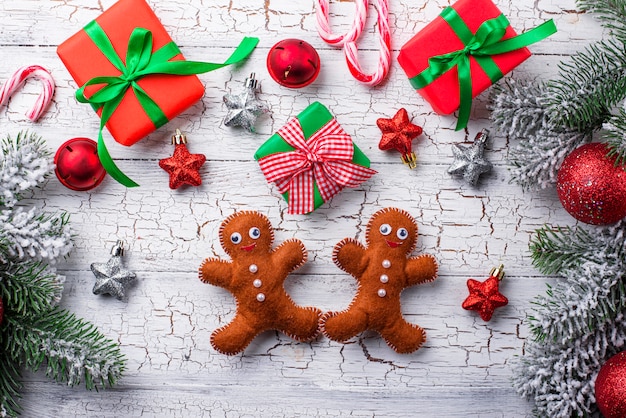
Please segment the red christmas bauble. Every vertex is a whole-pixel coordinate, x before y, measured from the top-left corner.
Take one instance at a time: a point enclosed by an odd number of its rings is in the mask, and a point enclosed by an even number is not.
[[[595,382],[595,390],[596,404],[605,418],[622,418],[626,417],[626,351],[622,351],[609,359],[601,368]]]
[[[606,157],[609,150],[605,144],[599,143],[589,143],[578,148],[565,158],[557,176],[557,190],[559,198],[564,208],[575,218],[588,224],[601,225],[611,224],[618,221],[626,216],[626,172],[624,166],[615,164],[616,157]]]
[[[298,88],[306,86],[313,82],[318,76],[320,69],[320,59],[316,50],[307,42],[297,39],[285,39],[274,45],[269,51],[266,62],[269,74],[275,81],[281,85],[292,88]]]
[[[92,189],[101,183],[105,176],[106,172],[101,163],[97,154],[97,143],[91,139],[85,138],[74,138],[65,142],[57,151],[54,160],[55,166],[55,173],[60,182],[69,189],[80,191],[84,191]]]

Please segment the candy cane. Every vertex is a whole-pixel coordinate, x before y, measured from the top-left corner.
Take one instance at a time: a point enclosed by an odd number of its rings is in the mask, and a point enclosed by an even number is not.
[[[335,35],[330,31],[329,20],[329,7],[328,0],[316,0],[317,4],[316,12],[318,32],[324,41],[333,45],[343,46],[349,70],[357,80],[367,85],[374,86],[382,82],[388,74],[391,62],[391,35],[389,27],[389,21],[388,0],[376,0],[378,20],[379,59],[377,69],[371,74],[367,74],[363,71],[358,59],[358,49],[356,42],[363,29],[367,15],[368,0],[355,0],[356,12],[352,27],[345,35]]]
[[[49,71],[39,65],[23,66],[15,71],[13,75],[4,83],[0,89],[0,106],[4,105],[9,99],[24,83],[30,77],[36,78],[40,80],[43,86],[43,90],[38,97],[34,105],[25,115],[34,122],[42,116],[52,99],[55,87],[55,83]]]
[[[367,0],[355,0],[355,6],[356,8],[354,21],[350,30],[342,35],[337,35],[331,32],[329,21],[329,0],[317,0],[316,15],[318,31],[321,38],[327,43],[341,47],[347,42],[354,41],[359,38],[364,28],[366,22],[368,10],[368,5]]]

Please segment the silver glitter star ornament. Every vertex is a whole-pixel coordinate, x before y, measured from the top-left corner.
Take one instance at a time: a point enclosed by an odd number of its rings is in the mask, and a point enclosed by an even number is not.
[[[91,263],[91,269],[96,278],[96,282],[93,288],[93,293],[97,295],[108,294],[113,296],[120,300],[126,300],[125,290],[127,286],[133,282],[136,278],[135,273],[122,267],[123,246],[123,242],[119,239],[111,251],[112,257],[105,263]]]
[[[224,124],[229,127],[234,126],[239,126],[244,128],[251,132],[255,132],[254,124],[260,115],[269,112],[269,108],[266,103],[257,98],[258,86],[258,80],[255,79],[255,73],[252,73],[244,82],[244,90],[238,94],[227,94],[223,96],[223,100],[229,111],[224,119]]]
[[[480,175],[489,172],[492,168],[492,164],[483,157],[485,147],[489,132],[487,129],[484,129],[476,135],[474,143],[469,146],[464,146],[460,144],[455,144],[452,149],[454,157],[454,162],[448,169],[448,173],[454,175],[462,175],[465,181],[472,186],[476,186]]]

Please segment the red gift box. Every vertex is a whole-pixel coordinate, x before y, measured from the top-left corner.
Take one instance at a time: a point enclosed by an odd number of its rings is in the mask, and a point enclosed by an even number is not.
[[[531,56],[530,51],[524,46],[502,53],[497,53],[484,58],[479,56],[478,61],[462,38],[471,43],[476,42],[473,37],[488,20],[505,22],[500,28],[502,35],[497,40],[504,43],[517,35],[499,9],[489,0],[459,0],[430,23],[403,46],[397,60],[415,87],[414,79],[430,67],[433,57],[443,57],[459,52],[469,57],[469,74],[471,74],[471,98],[475,97],[504,75]],[[455,64],[450,70],[438,75],[426,85],[417,91],[431,104],[435,112],[442,114],[450,114],[460,107],[462,99],[460,91],[459,70]],[[520,43],[530,44],[546,37],[555,32],[556,28],[551,20],[520,36]],[[487,65],[481,65],[486,60],[492,61]],[[490,74],[486,71],[485,67],[491,67]],[[494,50],[493,46],[484,49]]]
[[[144,0],[120,0],[102,14],[95,20],[105,32],[118,56],[125,60],[129,38],[135,28],[142,27],[152,32],[153,45],[152,52],[156,51],[172,41],[155,14]],[[192,75],[151,74],[143,77],[136,82],[158,106],[169,121],[198,101],[204,95],[204,87],[197,76]],[[82,86],[91,79],[98,76],[119,76],[120,72],[107,58],[87,34],[85,30],[81,30],[60,45],[57,49],[57,53],[78,85]],[[108,121],[106,127],[117,142],[129,147],[156,129],[154,122],[149,118],[133,92],[129,90],[124,96],[119,105]],[[97,86],[90,86],[86,91],[88,95],[97,90]],[[183,55],[179,53],[169,61],[183,60]]]

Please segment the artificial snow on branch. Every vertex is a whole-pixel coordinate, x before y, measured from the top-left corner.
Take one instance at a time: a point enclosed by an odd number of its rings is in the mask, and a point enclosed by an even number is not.
[[[0,160],[0,298],[4,309],[0,311],[0,417],[19,415],[21,369],[37,370],[44,367],[49,377],[72,386],[82,383],[89,389],[114,385],[124,372],[125,362],[117,344],[103,335],[91,324],[58,307],[62,292],[64,278],[51,265],[68,254],[72,247],[67,213],[47,213],[37,206],[29,206],[23,197],[43,185],[54,168],[50,154],[41,138],[34,134],[21,133],[14,139],[8,136],[2,142]]]
[[[526,340],[524,354],[514,362],[513,384],[519,393],[535,402],[537,415],[543,417],[601,416],[594,400],[595,377],[606,360],[624,349],[626,341],[626,219],[612,227],[541,228],[530,245],[534,265],[544,274],[560,276],[554,286],[549,286],[546,294],[536,297],[528,320],[534,338]],[[626,162],[626,111],[620,105],[626,97],[626,0],[578,0],[578,6],[597,15],[609,34],[609,38],[590,46],[559,66],[559,77],[545,82],[507,82],[494,89],[492,105],[492,121],[499,132],[509,137],[513,146],[509,158],[512,168],[512,179],[525,189],[546,188],[556,183],[558,172],[565,157],[596,135],[608,145],[618,165]]]

